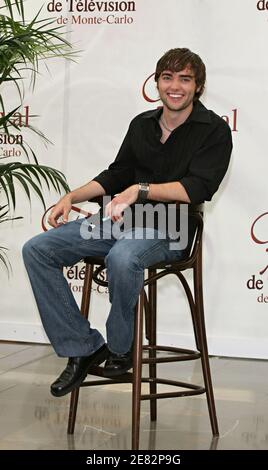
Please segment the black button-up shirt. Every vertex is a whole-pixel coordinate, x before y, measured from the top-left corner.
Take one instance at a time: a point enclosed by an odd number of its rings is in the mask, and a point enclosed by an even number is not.
[[[107,195],[115,195],[133,184],[143,182],[159,184],[179,181],[184,187],[193,205],[199,204],[205,201],[209,201],[217,190],[228,168],[232,147],[231,129],[226,122],[212,111],[206,109],[201,102],[197,101],[194,105],[191,113],[185,122],[174,130],[164,144],[160,142],[162,132],[159,121],[163,108],[145,112],[135,117],[131,122],[127,133],[115,160],[109,167],[94,178],[105,190]],[[189,211],[188,223],[188,249],[190,249],[194,235],[196,222]],[[175,213],[175,225],[178,233],[180,230],[180,217],[179,209]],[[161,229],[157,213],[155,213],[153,223],[154,229]],[[132,227],[139,225],[132,206]],[[142,226],[151,227],[144,213]],[[169,227],[168,212],[166,209],[166,218],[165,227]],[[154,207],[159,201],[148,200]],[[163,203],[167,210],[169,203]]]
[[[108,195],[119,193],[131,185],[141,182],[156,183],[165,183],[179,181],[184,187],[192,204],[198,204],[210,200],[218,188],[228,168],[232,147],[231,129],[226,122],[212,111],[206,109],[202,102],[198,101],[194,105],[191,113],[185,122],[174,130],[163,145],[160,141],[162,133],[159,123],[159,119],[163,108],[145,112],[135,117],[130,124],[129,128],[121,147],[115,160],[109,167],[94,178],[105,190]]]

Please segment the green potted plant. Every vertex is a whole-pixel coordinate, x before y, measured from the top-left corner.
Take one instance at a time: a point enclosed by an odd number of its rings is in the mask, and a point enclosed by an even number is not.
[[[42,182],[49,189],[53,188],[59,193],[63,190],[67,192],[69,188],[64,175],[59,171],[53,168],[39,164],[33,148],[22,138],[24,124],[15,118],[23,104],[25,82],[30,81],[30,86],[34,87],[39,69],[39,61],[54,58],[72,59],[74,55],[71,44],[64,39],[61,28],[56,25],[54,19],[40,19],[41,8],[31,21],[26,20],[24,12],[24,0],[3,0],[4,5],[0,7],[0,132],[1,144],[16,138],[16,144],[20,147],[27,162],[10,160],[7,156],[0,156],[0,223],[21,218],[10,213],[16,208],[16,187],[17,183],[21,186],[29,199],[32,191],[40,199],[45,207],[45,203],[42,191]],[[18,105],[13,109],[7,109],[4,90],[9,93],[12,88],[12,94],[16,90],[18,98]],[[10,265],[6,254],[7,248],[0,245],[0,262],[8,269]],[[50,142],[41,131],[28,124],[28,128],[46,142]]]

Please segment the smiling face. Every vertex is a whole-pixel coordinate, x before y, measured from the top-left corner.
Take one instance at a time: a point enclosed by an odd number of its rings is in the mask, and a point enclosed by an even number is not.
[[[164,70],[160,75],[157,84],[157,86],[160,98],[163,103],[164,109],[174,112],[179,112],[185,110],[192,111],[194,96],[201,89],[197,87],[194,74],[191,68],[189,66],[178,72],[173,72],[169,70]]]

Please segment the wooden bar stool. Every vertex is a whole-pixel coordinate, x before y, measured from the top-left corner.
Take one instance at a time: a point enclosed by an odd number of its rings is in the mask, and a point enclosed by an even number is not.
[[[185,260],[169,263],[159,263],[148,268],[148,277],[144,281],[144,286],[140,294],[136,309],[133,362],[133,373],[128,372],[120,377],[112,379],[106,379],[103,375],[103,368],[99,366],[91,369],[89,373],[103,378],[96,380],[83,382],[80,387],[84,387],[117,383],[132,382],[132,449],[139,449],[140,411],[141,400],[150,400],[150,413],[152,422],[157,420],[157,399],[197,395],[206,393],[208,407],[213,436],[219,435],[212,383],[211,378],[204,316],[202,278],[202,250],[203,216],[202,209],[197,206],[192,215],[196,218],[197,227],[191,253]],[[197,351],[187,349],[158,345],[156,343],[157,320],[156,316],[157,306],[157,281],[163,277],[171,274],[176,276],[183,286],[189,303]],[[204,385],[198,385],[172,380],[162,379],[157,376],[157,363],[184,361],[201,359]],[[90,304],[91,288],[93,279],[98,285],[107,286],[107,282],[97,276],[105,269],[104,258],[89,257],[85,259],[86,269],[81,307],[81,314],[87,318]],[[73,434],[75,424],[79,393],[79,387],[71,393],[68,428],[68,434]],[[193,292],[181,271],[193,269]],[[157,392],[157,384],[171,385],[173,391],[162,393]],[[149,364],[149,377],[142,377],[142,364]],[[141,382],[147,382],[149,386],[149,393],[141,394]],[[145,310],[145,333],[148,344],[143,346],[143,314]],[[148,296],[144,287],[148,286]],[[163,357],[164,352],[169,354]],[[143,356],[143,351],[148,354]],[[177,390],[181,387],[185,390]]]

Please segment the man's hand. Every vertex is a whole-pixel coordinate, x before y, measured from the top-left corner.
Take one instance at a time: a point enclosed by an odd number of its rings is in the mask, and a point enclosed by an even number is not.
[[[71,193],[67,194],[62,198],[59,201],[54,207],[51,212],[48,218],[48,222],[52,227],[56,228],[63,224],[67,223],[68,221],[68,216],[71,210],[72,204],[72,199],[70,194]],[[58,220],[61,216],[63,221],[59,223]]]
[[[138,184],[136,184],[129,187],[121,193],[114,198],[108,203],[106,207],[105,212],[106,217],[110,217],[113,222],[121,221],[122,217],[122,213],[126,208],[132,204],[137,200],[139,191]]]

